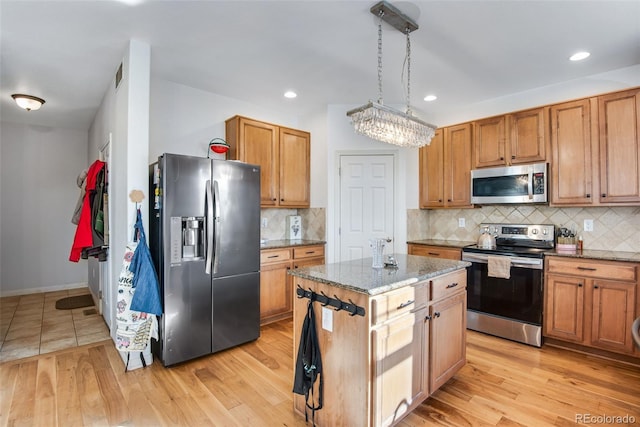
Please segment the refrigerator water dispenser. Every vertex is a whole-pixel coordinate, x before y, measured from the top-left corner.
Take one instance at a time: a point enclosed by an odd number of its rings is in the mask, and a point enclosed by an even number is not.
[[[202,259],[204,251],[204,217],[171,217],[171,264],[192,260]]]

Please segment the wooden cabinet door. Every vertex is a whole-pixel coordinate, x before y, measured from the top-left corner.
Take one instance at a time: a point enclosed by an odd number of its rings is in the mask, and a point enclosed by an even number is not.
[[[428,337],[424,332],[427,307],[416,312],[404,315],[373,330],[372,339],[374,360],[373,373],[373,412],[375,426],[389,426],[408,413],[409,407],[426,398],[427,393],[424,387],[425,382],[423,369],[427,345],[425,341]],[[347,377],[343,381],[350,381]]]
[[[291,262],[288,261],[284,262],[261,265],[260,278],[260,312],[261,324],[269,323],[290,316],[293,309],[292,279],[287,273],[291,266]]]
[[[436,390],[452,377],[466,362],[466,292],[460,292],[452,296],[430,305],[430,341],[429,350],[430,358],[429,387],[430,393]]]
[[[474,166],[476,168],[496,166],[501,166],[506,164],[505,152],[506,132],[506,116],[499,116],[481,120],[474,123],[473,142]]]
[[[471,205],[470,198],[470,174],[472,161],[471,158],[471,124],[468,123],[446,128],[444,149],[444,195],[446,199],[445,205],[448,207],[466,207]]]
[[[558,338],[579,343],[582,343],[584,339],[584,311],[585,279],[558,275],[548,275],[546,285],[546,303],[544,315],[544,328],[546,336]]]
[[[543,107],[515,113],[509,116],[510,130],[510,164],[528,163],[546,161],[546,145],[548,138],[548,107]]]
[[[640,90],[635,89],[599,97],[600,157],[600,180],[601,186],[600,203],[640,203]]]
[[[633,343],[631,327],[635,317],[636,283],[627,283],[608,280],[594,280],[592,289],[593,295],[593,304],[591,324],[591,345],[601,348],[620,352],[633,353]]]
[[[238,160],[252,164],[260,165],[261,169],[261,206],[276,206],[278,201],[279,176],[278,171],[278,161],[279,157],[278,146],[278,127],[269,124],[245,118],[240,118],[238,142]]]
[[[591,122],[591,106],[589,98],[552,106],[551,110],[551,193],[550,204],[591,204],[597,199],[593,185],[593,171],[594,153],[592,149]]]
[[[437,129],[434,136],[429,145],[419,149],[419,186],[420,190],[419,197],[420,208],[444,207],[444,133],[442,129]]]
[[[279,165],[280,169],[279,176],[279,197],[277,204],[282,207],[309,207],[310,203],[310,134],[307,132],[284,128],[280,128],[279,137],[280,141],[279,152]]]

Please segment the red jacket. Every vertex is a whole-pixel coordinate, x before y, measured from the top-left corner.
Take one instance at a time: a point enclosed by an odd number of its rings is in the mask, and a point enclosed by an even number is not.
[[[96,177],[105,164],[104,162],[97,160],[90,166],[87,174],[86,183],[86,188],[79,222],[76,231],[70,255],[69,260],[73,262],[78,262],[81,256],[82,249],[88,247],[92,247],[93,245],[91,218],[90,196],[96,187]]]

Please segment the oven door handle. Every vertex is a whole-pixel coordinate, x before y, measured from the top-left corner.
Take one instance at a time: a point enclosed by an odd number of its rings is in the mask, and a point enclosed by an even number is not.
[[[542,269],[543,263],[542,259],[534,258],[510,257],[512,267],[519,267],[533,269]],[[488,255],[481,255],[470,253],[463,253],[462,261],[466,261],[487,264],[488,262]]]

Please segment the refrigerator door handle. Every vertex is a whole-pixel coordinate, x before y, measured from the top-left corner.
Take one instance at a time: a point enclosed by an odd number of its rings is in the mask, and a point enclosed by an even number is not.
[[[213,215],[213,209],[214,205],[211,182],[210,180],[206,180],[206,238],[205,242],[206,246],[205,271],[206,274],[211,274],[212,265],[213,249],[213,234],[214,230]]]
[[[218,272],[219,257],[220,243],[220,210],[221,212],[220,203],[220,197],[219,192],[218,181],[213,180],[214,206],[215,213],[214,224],[215,222],[214,239],[215,241],[213,251],[213,272],[214,274]]]

